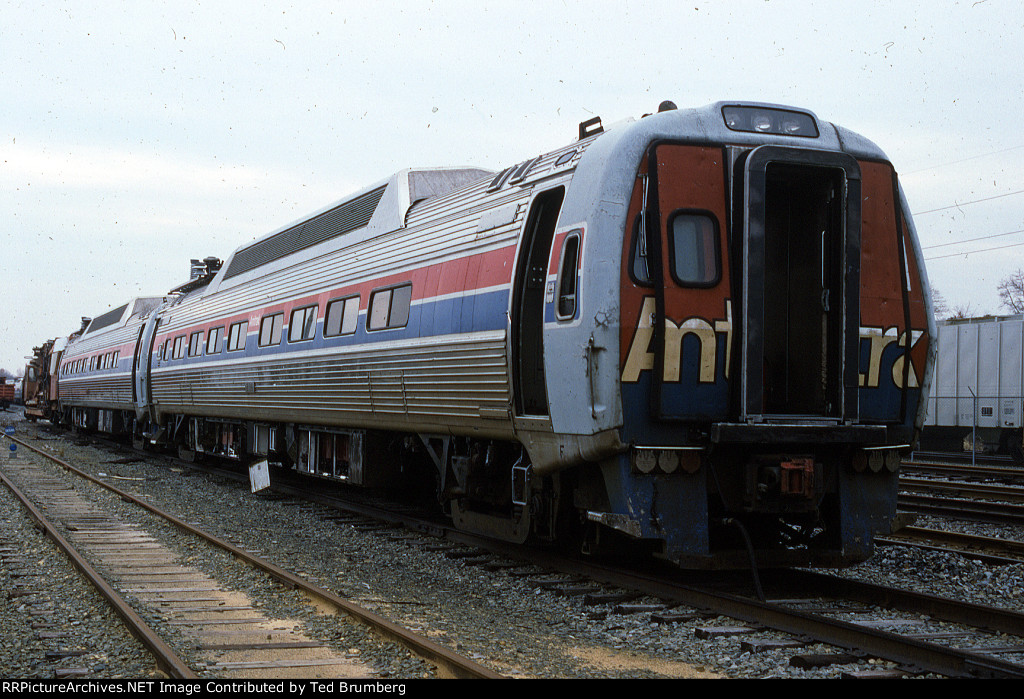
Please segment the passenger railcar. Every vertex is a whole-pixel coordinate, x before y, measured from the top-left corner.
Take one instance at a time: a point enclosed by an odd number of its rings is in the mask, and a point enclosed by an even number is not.
[[[864,138],[800,109],[755,103],[724,103],[682,110],[667,102],[655,113],[605,129],[596,118],[580,125],[578,141],[494,173],[472,168],[409,169],[235,251],[223,264],[207,259],[190,282],[162,299],[138,299],[96,319],[61,353],[59,403],[62,420],[177,448],[184,455],[269,460],[308,474],[374,487],[426,482],[458,526],[518,541],[576,536],[588,552],[629,544],[690,568],[853,562],[869,557],[874,535],[890,530],[900,459],[919,435],[933,360],[934,327],[920,248],[895,171],[881,150]]]

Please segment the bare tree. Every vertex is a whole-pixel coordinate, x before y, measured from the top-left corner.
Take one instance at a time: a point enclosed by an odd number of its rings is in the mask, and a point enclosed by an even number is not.
[[[965,304],[959,304],[953,307],[951,314],[948,317],[949,320],[956,320],[974,317],[975,313],[971,307],[969,302]]]
[[[948,302],[938,289],[933,287],[931,290],[931,294],[934,316],[939,319],[948,319],[950,310]]]
[[[1024,312],[1024,269],[1017,268],[1017,270],[1001,280],[998,286],[998,291],[1002,306],[1006,307],[1014,313],[1020,313]]]

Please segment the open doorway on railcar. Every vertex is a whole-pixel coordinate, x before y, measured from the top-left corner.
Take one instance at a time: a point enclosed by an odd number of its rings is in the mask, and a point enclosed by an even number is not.
[[[745,352],[746,416],[779,417],[845,418],[856,417],[855,384],[857,337],[859,326],[859,256],[860,244],[859,169],[854,160],[829,154],[804,155],[790,149],[778,148],[759,157],[752,153],[748,168],[746,252],[748,258],[745,278],[747,307]]]
[[[841,269],[843,235],[839,204],[842,188],[841,174],[833,170],[772,163],[767,170],[765,211],[765,290],[764,325],[764,408],[766,413],[836,416],[839,406],[836,400],[841,363],[842,301]]]
[[[543,343],[543,319],[548,261],[555,228],[564,196],[564,187],[558,187],[541,193],[534,198],[520,244],[511,310],[511,340],[516,414],[522,415],[549,415],[544,372]]]

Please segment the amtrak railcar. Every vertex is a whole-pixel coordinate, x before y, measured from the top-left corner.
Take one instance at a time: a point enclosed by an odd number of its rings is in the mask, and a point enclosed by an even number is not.
[[[214,455],[246,461],[261,458],[308,474],[371,487],[413,483],[430,488],[458,526],[515,540],[577,538],[588,552],[625,545],[691,568],[820,563],[839,566],[870,557],[875,534],[888,532],[895,511],[898,468],[922,426],[935,334],[921,250],[894,168],[876,145],[805,110],[765,104],[729,102],[688,110],[666,103],[657,112],[604,129],[597,118],[580,125],[578,141],[496,172],[470,168],[408,169],[235,251],[226,261],[198,262],[193,280],[163,297],[138,299],[96,318],[58,354],[59,418],[84,428],[129,433],[138,440],[177,448],[184,456]]]

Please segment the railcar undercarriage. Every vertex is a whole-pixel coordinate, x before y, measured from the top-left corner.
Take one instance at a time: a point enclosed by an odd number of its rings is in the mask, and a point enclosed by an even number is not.
[[[403,494],[420,502],[433,501],[461,529],[520,543],[530,540],[579,546],[586,555],[652,555],[689,568],[727,568],[818,564],[834,566],[859,562],[870,556],[875,533],[889,531],[888,514],[895,501],[900,455],[893,449],[865,450],[842,445],[826,450],[805,447],[774,451],[726,445],[695,459],[691,453],[681,460],[669,450],[634,450],[619,457],[541,477],[533,473],[524,448],[517,443],[459,437],[418,435],[295,424],[277,424],[218,418],[176,416],[155,429],[144,430],[133,412],[79,407],[64,409],[61,422],[79,431],[95,431],[132,437],[137,446],[169,449],[190,462],[206,458],[249,464],[262,460],[302,475]]]

